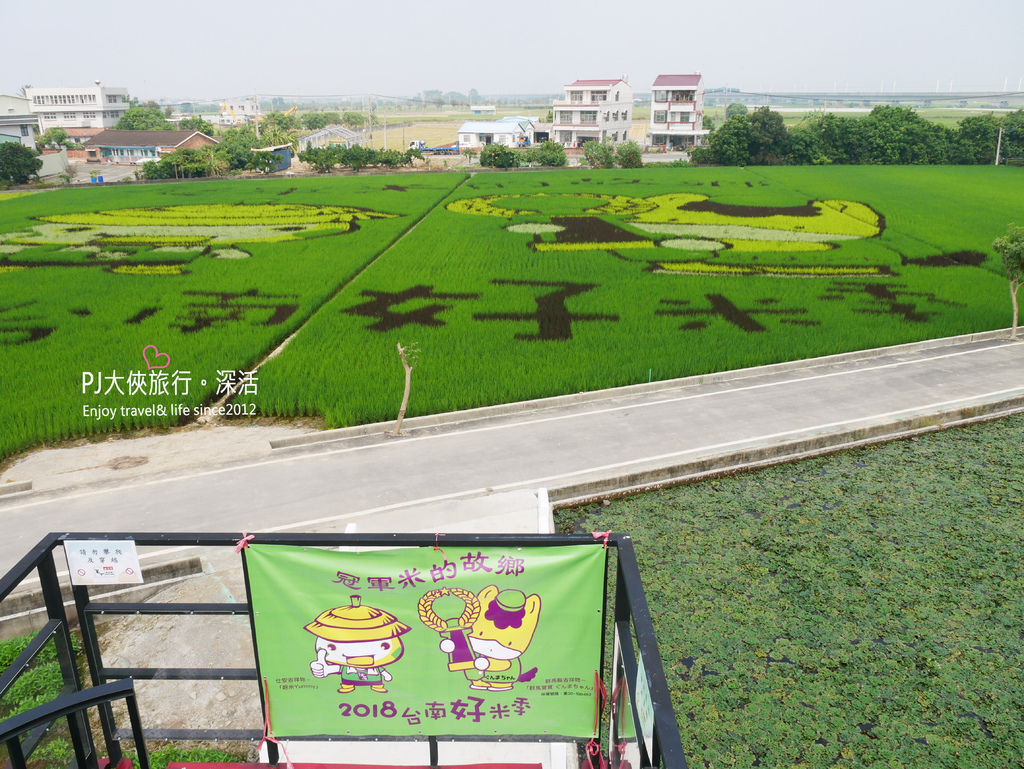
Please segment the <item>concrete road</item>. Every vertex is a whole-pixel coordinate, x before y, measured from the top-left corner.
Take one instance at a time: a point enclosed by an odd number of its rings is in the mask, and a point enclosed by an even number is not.
[[[803,440],[813,447],[835,445],[845,430],[895,424],[914,416],[930,423],[934,415],[968,406],[1024,399],[1024,344],[989,338],[922,348],[911,346],[891,348],[857,359],[841,356],[704,378],[608,391],[578,400],[563,398],[537,402],[533,407],[478,419],[417,428],[401,439],[376,434],[264,453],[261,457],[208,467],[151,475],[125,485],[112,483],[0,497],[5,536],[0,544],[0,568],[6,569],[46,532],[71,530],[142,531],[340,531],[355,521],[361,530],[455,530],[492,512],[496,531],[509,519],[494,494],[547,487],[552,489],[638,473],[746,450],[785,446]]]

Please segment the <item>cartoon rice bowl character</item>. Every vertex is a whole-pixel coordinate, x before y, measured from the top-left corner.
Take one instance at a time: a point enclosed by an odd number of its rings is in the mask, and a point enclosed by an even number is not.
[[[468,635],[469,644],[475,654],[474,669],[464,671],[472,689],[494,691],[511,691],[515,682],[532,680],[536,672],[536,667],[523,674],[520,658],[529,646],[538,624],[541,600],[538,594],[527,596],[521,591],[513,589],[500,590],[497,586],[491,585],[483,589],[478,595],[480,614],[473,623]],[[442,651],[450,651],[446,647],[449,643],[441,642]]]
[[[373,692],[386,693],[385,683],[391,681],[393,677],[385,668],[400,659],[404,650],[400,636],[412,629],[388,612],[373,607],[361,605],[361,595],[352,595],[350,605],[326,610],[304,628],[317,637],[315,646],[317,657],[310,664],[311,673],[318,678],[338,673],[342,683],[337,692],[345,694],[353,692],[358,686],[369,686]]]

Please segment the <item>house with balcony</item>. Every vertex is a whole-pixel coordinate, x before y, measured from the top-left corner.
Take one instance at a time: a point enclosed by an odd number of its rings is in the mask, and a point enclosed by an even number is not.
[[[703,129],[704,99],[704,88],[702,76],[698,73],[679,75],[658,75],[652,85],[650,124],[648,134],[648,146],[669,151],[684,151],[700,144],[709,132]]]
[[[29,109],[38,119],[40,128],[43,132],[53,127],[70,128],[74,127],[101,128],[113,127],[130,107],[127,89],[102,86],[98,81],[94,85],[84,87],[26,88],[26,96],[29,100]]]
[[[568,148],[578,148],[588,141],[602,141],[606,139],[615,144],[627,141],[632,123],[633,89],[623,78],[602,80],[578,80],[564,86],[564,99],[554,101],[552,106],[553,118],[551,138]]]

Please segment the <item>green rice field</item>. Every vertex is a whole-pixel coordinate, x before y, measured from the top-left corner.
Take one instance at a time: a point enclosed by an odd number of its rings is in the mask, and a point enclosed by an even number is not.
[[[0,200],[0,458],[39,444],[83,435],[190,421],[195,408],[216,398],[218,383],[252,370],[293,333],[284,350],[261,366],[232,404],[240,415],[321,416],[329,427],[392,419],[404,382],[395,343],[419,347],[409,416],[750,366],[1007,326],[1010,312],[1001,266],[989,247],[1010,221],[1020,220],[1024,191],[1019,169],[972,167],[797,167],[434,174],[194,183],[52,191]]]

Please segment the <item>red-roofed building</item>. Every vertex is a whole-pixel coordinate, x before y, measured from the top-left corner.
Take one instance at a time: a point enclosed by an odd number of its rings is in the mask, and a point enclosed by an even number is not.
[[[587,141],[601,141],[607,139],[615,144],[627,141],[632,123],[633,90],[625,79],[603,79],[578,80],[565,86],[564,100],[553,101],[553,120],[551,139],[568,147],[579,147]]]
[[[656,149],[675,150],[686,150],[700,144],[708,133],[703,127],[704,101],[704,89],[702,77],[699,73],[679,75],[658,75],[652,85],[651,113],[648,144]]]

